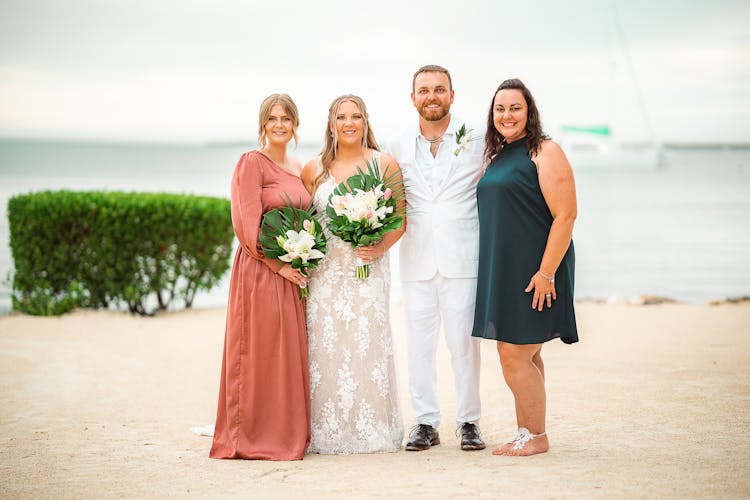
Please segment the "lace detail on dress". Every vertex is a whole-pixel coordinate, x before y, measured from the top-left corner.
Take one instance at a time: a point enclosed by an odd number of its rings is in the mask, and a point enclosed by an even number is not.
[[[311,394],[312,438],[308,453],[339,454],[393,452],[400,450],[403,434],[403,424],[399,408],[389,313],[390,270],[387,255],[370,265],[370,277],[364,280],[354,278],[355,254],[350,244],[326,232],[328,240],[326,256],[312,273],[309,285],[310,293],[307,303],[307,317]],[[329,220],[324,211],[330,195],[335,186],[333,179],[329,178],[319,186],[313,200],[321,223],[324,227]]]

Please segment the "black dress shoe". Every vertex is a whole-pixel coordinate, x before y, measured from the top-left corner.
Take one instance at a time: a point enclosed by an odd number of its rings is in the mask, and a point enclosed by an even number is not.
[[[461,449],[466,451],[475,450],[483,450],[486,446],[484,441],[483,441],[479,427],[475,424],[471,423],[464,423],[460,425],[461,443]]]
[[[418,424],[413,427],[409,435],[410,439],[406,445],[404,450],[411,451],[420,451],[428,449],[432,446],[440,444],[440,441],[438,431],[432,426],[425,424]]]

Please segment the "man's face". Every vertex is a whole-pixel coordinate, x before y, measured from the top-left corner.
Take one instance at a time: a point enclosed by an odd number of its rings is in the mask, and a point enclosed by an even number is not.
[[[428,121],[438,121],[444,118],[449,112],[451,104],[453,103],[454,93],[450,86],[450,82],[446,74],[438,72],[424,72],[417,75],[414,84],[414,88],[411,96],[413,104],[422,118]]]

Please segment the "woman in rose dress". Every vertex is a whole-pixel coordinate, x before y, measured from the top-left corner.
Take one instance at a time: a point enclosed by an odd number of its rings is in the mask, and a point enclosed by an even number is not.
[[[231,275],[217,416],[210,457],[276,460],[301,460],[310,442],[310,413],[308,353],[304,306],[299,297],[299,285],[306,285],[307,278],[288,264],[266,258],[259,248],[258,239],[263,213],[283,205],[287,198],[306,207],[311,199],[300,179],[301,163],[286,154],[288,142],[294,138],[299,121],[295,103],[286,94],[273,94],[262,102],[259,115],[259,141],[262,149],[243,154],[236,167],[231,186],[231,207],[233,227],[239,243]]]

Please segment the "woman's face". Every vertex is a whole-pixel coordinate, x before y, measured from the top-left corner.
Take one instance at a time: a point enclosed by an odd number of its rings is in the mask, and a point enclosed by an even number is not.
[[[339,144],[352,145],[361,144],[364,133],[364,117],[358,106],[353,101],[345,101],[340,104],[335,120],[336,131]]]
[[[286,113],[283,107],[279,103],[272,106],[269,117],[265,125],[265,130],[267,138],[269,144],[286,145],[292,139],[294,126],[292,117]]]
[[[526,130],[528,107],[521,91],[514,89],[505,89],[498,91],[495,97],[493,107],[493,122],[496,129],[509,143],[526,136]]]

